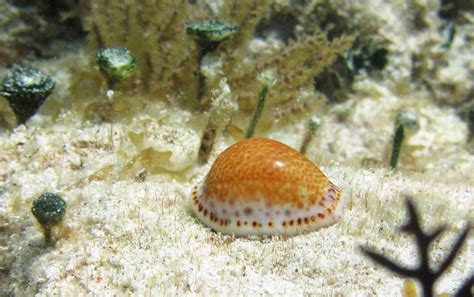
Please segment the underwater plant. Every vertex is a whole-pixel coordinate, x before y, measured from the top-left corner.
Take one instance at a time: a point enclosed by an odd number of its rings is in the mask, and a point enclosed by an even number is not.
[[[469,222],[457,239],[455,243],[452,247],[449,253],[440,264],[437,269],[433,269],[430,265],[429,260],[429,245],[446,229],[445,225],[432,232],[426,232],[421,228],[419,216],[414,205],[411,197],[406,197],[406,206],[408,210],[408,222],[400,230],[415,236],[420,262],[417,266],[413,268],[405,267],[391,260],[384,255],[376,252],[366,247],[362,247],[362,252],[375,262],[395,273],[403,277],[416,279],[422,285],[423,297],[429,297],[433,296],[433,288],[436,281],[454,261],[456,255],[459,251],[467,237],[470,229]],[[472,285],[472,275],[455,295],[458,296],[469,296],[470,289]]]
[[[418,130],[419,126],[416,114],[410,111],[403,110],[398,113],[396,118],[395,125],[395,130],[393,138],[392,147],[392,151],[390,159],[390,166],[392,169],[396,169],[398,162],[399,156],[403,142],[406,136]]]
[[[274,72],[270,70],[266,70],[258,76],[258,80],[262,85],[258,98],[253,117],[249,125],[246,133],[245,138],[252,138],[255,133],[256,127],[262,115],[265,105],[266,98],[271,86],[275,84],[276,81]]]
[[[53,90],[55,86],[54,80],[48,75],[37,69],[21,65],[14,65],[2,82],[0,93],[3,96],[7,99],[18,120],[19,124],[25,123],[36,112]]]
[[[467,122],[469,130],[469,139],[473,140],[474,136],[474,100],[471,100],[461,106],[461,112],[460,112],[463,119]]]
[[[238,26],[230,24],[223,23],[217,20],[211,19],[212,20],[190,21],[186,22],[186,33],[194,38],[197,42],[201,51],[200,55],[201,57],[205,55],[210,52],[214,51],[222,41],[228,39],[237,32]]]
[[[143,61],[139,70],[145,93],[150,94],[155,98],[175,98],[178,102],[196,107],[194,98],[200,98],[199,106],[206,111],[210,106],[214,96],[213,91],[219,88],[219,82],[225,78],[242,112],[253,112],[257,96],[261,89],[261,85],[256,78],[264,71],[271,70],[275,72],[276,84],[268,91],[267,102],[270,112],[280,112],[281,116],[286,115],[286,110],[308,112],[318,103],[314,89],[314,77],[352,45],[354,38],[350,36],[340,36],[330,40],[322,33],[306,36],[298,36],[291,40],[283,47],[264,53],[251,53],[249,46],[258,25],[270,9],[273,1],[263,0],[240,1],[236,0],[224,1],[218,10],[213,10],[200,2],[192,3],[183,0],[175,1],[144,2],[136,0],[130,1],[111,1],[110,5],[100,1],[91,1],[84,25],[89,32],[91,48],[107,47],[112,45],[126,47],[136,54],[139,61]],[[203,53],[208,53],[213,50],[212,58],[205,61],[205,72],[200,64]],[[303,108],[289,108],[294,105],[303,106]]]
[[[46,245],[49,246],[53,244],[52,239],[52,227],[56,226],[62,221],[66,211],[66,203],[60,195],[56,194],[47,192],[42,194],[34,200],[31,209],[32,214],[33,214],[39,223],[43,232]]]
[[[103,74],[107,81],[109,89],[113,89],[115,84],[131,76],[137,69],[137,60],[134,54],[129,50],[125,48],[100,48],[96,53],[96,60],[102,74]]]
[[[269,89],[275,82],[275,72],[268,70],[263,72],[258,77],[258,79],[263,85],[260,91],[255,109],[254,114],[246,132],[245,138],[249,138],[253,137],[255,133],[256,127],[262,115],[265,105],[265,101],[269,91]]]
[[[248,128],[245,136],[247,139],[253,137],[258,121],[260,118],[262,114],[265,102],[265,99],[268,93],[269,89],[267,85],[264,85],[261,90],[259,96],[255,110],[254,116],[253,117]]]
[[[306,133],[302,144],[300,149],[300,153],[304,155],[306,154],[307,149],[313,138],[317,129],[319,128],[321,124],[321,120],[318,116],[314,115],[309,120],[309,121]]]
[[[88,36],[90,47],[95,50],[107,47],[121,47],[126,48],[133,52],[140,64],[138,75],[143,88],[145,92],[157,96],[165,96],[173,91],[180,94],[194,98],[193,94],[196,89],[195,79],[196,59],[194,59],[196,48],[194,41],[186,36],[184,24],[191,14],[187,0],[142,1],[136,0],[129,1],[88,1],[87,10],[84,20],[85,29],[89,32]]]
[[[238,109],[238,107],[233,100],[230,90],[225,79],[223,79],[220,83],[219,91],[216,91],[215,94],[207,123],[202,135],[198,155],[198,162],[201,164],[205,164],[208,160],[213,147],[219,130],[228,124],[231,119],[231,114]]]
[[[198,78],[199,80],[197,96],[199,102],[203,94],[205,82],[205,76],[201,73],[200,69],[203,57],[209,53],[215,51],[219,44],[225,40],[228,39],[237,32],[238,26],[223,23],[217,20],[211,19],[212,20],[190,21],[186,22],[186,33],[194,38],[199,45],[198,66]]]

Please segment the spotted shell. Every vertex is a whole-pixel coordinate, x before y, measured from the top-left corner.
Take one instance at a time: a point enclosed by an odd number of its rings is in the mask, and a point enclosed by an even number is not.
[[[334,223],[341,214],[343,206],[341,195],[342,191],[329,180],[314,164],[301,154],[288,146],[275,140],[260,138],[252,138],[233,145],[220,154],[202,183],[193,189],[191,207],[196,216],[205,224],[214,230],[227,234],[233,234],[237,236],[256,235],[292,235],[314,230],[327,225]]]

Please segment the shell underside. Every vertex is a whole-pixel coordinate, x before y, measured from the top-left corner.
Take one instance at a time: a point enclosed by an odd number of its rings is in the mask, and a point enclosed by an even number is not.
[[[203,185],[194,188],[192,194],[192,208],[197,217],[204,223],[211,228],[217,231],[228,234],[233,234],[237,236],[258,235],[270,236],[275,235],[293,235],[308,232],[332,224],[338,219],[341,214],[343,206],[342,192],[338,187],[330,182],[326,192],[319,200],[303,209],[290,205],[266,205],[263,203],[249,202],[245,199],[232,205],[220,202],[214,199],[207,199],[203,194]]]

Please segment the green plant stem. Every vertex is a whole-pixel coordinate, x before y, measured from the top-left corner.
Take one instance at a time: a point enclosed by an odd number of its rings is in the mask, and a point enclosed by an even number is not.
[[[116,81],[111,79],[107,79],[107,90],[114,90],[115,84],[116,86]]]
[[[393,140],[392,152],[390,162],[390,166],[392,169],[396,169],[400,152],[402,143],[404,138],[404,129],[403,125],[400,124],[397,128],[395,132],[395,134]]]
[[[43,226],[44,237],[46,246],[51,246],[52,244],[52,227],[50,226]]]
[[[249,126],[246,134],[246,138],[248,139],[254,136],[256,128],[256,126],[262,114],[265,102],[265,100],[269,90],[268,86],[264,85],[259,95],[259,97],[255,111],[255,113]]]
[[[301,147],[300,149],[300,153],[304,155],[306,152],[309,145],[314,137],[316,131],[319,125],[319,120],[317,121],[312,118],[309,122],[308,129],[307,131]]]
[[[203,57],[209,52],[204,49],[205,48],[199,48],[198,61],[197,69],[198,81],[197,97],[197,101],[199,104],[204,94],[206,77],[202,74],[201,69],[201,64]]]
[[[199,69],[198,76],[198,83],[197,100],[198,104],[201,100],[204,94],[205,86],[206,77],[200,72],[200,70]]]
[[[17,117],[18,123],[19,124],[25,124],[27,120],[31,117],[31,113],[29,111],[27,112],[23,111],[25,110],[20,110],[13,108],[13,110]]]

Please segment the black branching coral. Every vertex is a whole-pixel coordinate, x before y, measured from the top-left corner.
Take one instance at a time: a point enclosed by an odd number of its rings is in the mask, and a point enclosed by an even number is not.
[[[454,261],[456,255],[459,251],[467,237],[470,229],[470,224],[467,225],[458,238],[448,254],[438,267],[437,269],[433,269],[429,263],[429,246],[446,228],[446,226],[439,227],[434,232],[425,232],[421,227],[419,217],[411,199],[408,197],[406,203],[409,215],[409,220],[401,229],[401,231],[415,235],[419,260],[419,264],[415,267],[406,267],[391,260],[385,256],[363,246],[362,249],[363,253],[377,263],[397,274],[403,277],[416,279],[422,285],[423,297],[429,297],[433,296],[433,292],[434,284],[438,279]],[[455,294],[455,296],[471,296],[471,288],[473,284],[473,276],[471,276],[461,287]]]

